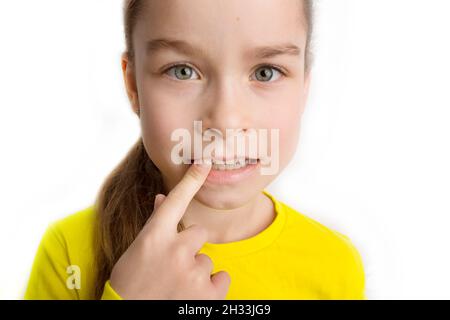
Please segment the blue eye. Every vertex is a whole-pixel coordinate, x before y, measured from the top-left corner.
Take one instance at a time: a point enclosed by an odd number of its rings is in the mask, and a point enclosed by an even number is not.
[[[181,80],[192,80],[191,76],[197,74],[197,72],[191,67],[185,64],[178,64],[180,65],[175,65],[167,69],[165,73],[166,73],[172,76],[175,76],[176,79]]]
[[[257,69],[255,73],[256,75],[257,80],[263,82],[271,82],[270,79],[274,81],[285,74],[278,68],[268,65]],[[274,76],[277,79],[273,80]]]

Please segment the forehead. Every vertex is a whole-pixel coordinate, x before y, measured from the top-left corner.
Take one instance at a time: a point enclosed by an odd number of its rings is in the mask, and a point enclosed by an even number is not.
[[[306,42],[306,25],[302,11],[301,0],[176,0],[149,0],[140,15],[134,33],[134,42],[136,46],[140,44],[144,50],[147,42],[153,39],[169,38],[183,39],[190,43],[203,44],[205,50],[221,52],[228,51],[234,48],[260,47],[273,44],[292,44],[302,48]]]

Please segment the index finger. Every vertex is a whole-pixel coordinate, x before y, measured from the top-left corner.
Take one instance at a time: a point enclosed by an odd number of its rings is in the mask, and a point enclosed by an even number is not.
[[[204,160],[202,164],[192,164],[178,184],[169,192],[164,201],[153,214],[154,223],[163,225],[176,231],[177,225],[183,216],[190,202],[201,187],[205,181],[211,169],[211,163]]]

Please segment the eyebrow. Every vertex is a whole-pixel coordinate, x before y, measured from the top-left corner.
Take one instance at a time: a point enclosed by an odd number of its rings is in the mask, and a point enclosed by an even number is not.
[[[186,55],[195,56],[205,56],[206,54],[205,50],[198,48],[183,40],[161,38],[148,41],[146,44],[146,53],[151,54],[164,49],[172,50]],[[301,52],[300,48],[294,44],[290,43],[256,47],[248,52],[248,56],[260,59],[266,59],[281,55],[299,56]]]
[[[293,44],[287,43],[288,44],[283,44],[271,46],[263,46],[255,48],[253,52],[253,56],[256,58],[263,59],[271,58],[280,55],[284,55],[299,56],[301,52],[300,48],[297,46]]]
[[[182,40],[170,39],[154,39],[146,43],[146,53],[151,54],[163,49],[170,49],[186,55],[197,56],[205,55],[204,51],[193,46],[187,42]]]

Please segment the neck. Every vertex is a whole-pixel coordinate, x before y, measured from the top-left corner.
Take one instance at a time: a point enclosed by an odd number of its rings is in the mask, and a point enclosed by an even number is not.
[[[183,223],[186,228],[193,224],[197,224],[205,227],[208,231],[208,242],[213,243],[223,243],[242,240],[256,235],[268,227],[273,221],[275,217],[275,211],[272,201],[264,194],[260,192],[248,202],[242,206],[230,209],[215,209],[208,206],[195,199],[192,200],[183,217]]]

